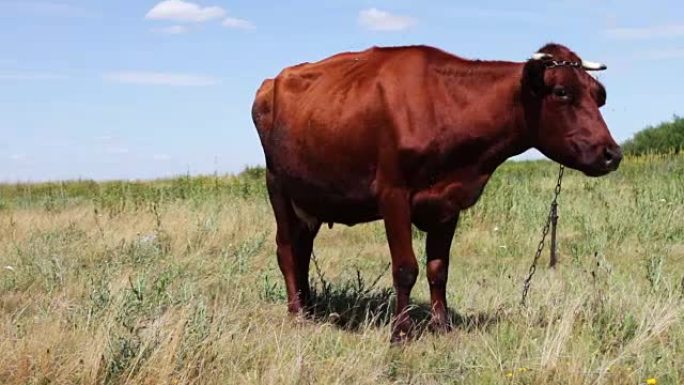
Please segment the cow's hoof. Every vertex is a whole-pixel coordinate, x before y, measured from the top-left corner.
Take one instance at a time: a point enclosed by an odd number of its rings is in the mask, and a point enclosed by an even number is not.
[[[306,326],[312,324],[312,320],[310,316],[304,311],[301,311],[297,313],[290,313],[290,318],[292,323],[297,326]]]
[[[297,324],[303,324],[307,322],[309,318],[311,318],[309,313],[305,307],[301,306],[294,307],[288,307],[288,315],[291,321]]]
[[[398,332],[393,332],[390,340],[390,344],[393,346],[402,346],[410,340],[411,338],[408,332],[400,331]]]
[[[403,344],[414,338],[414,334],[413,336],[414,329],[411,321],[406,321],[394,325],[390,341],[391,345],[395,346]]]
[[[433,318],[429,324],[429,330],[436,334],[445,334],[450,332],[453,328],[450,322],[447,321],[443,319],[439,319]]]

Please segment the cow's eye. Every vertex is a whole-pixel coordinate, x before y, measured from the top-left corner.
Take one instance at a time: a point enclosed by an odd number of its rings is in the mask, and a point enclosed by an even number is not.
[[[564,101],[566,101],[570,99],[570,95],[566,88],[562,86],[557,86],[553,88],[553,95],[558,98]]]

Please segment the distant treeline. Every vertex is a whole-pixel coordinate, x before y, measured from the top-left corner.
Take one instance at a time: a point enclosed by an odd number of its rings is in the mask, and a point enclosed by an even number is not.
[[[628,140],[622,144],[623,150],[626,154],[632,155],[655,154],[680,153],[684,148],[684,118],[675,115],[672,121],[664,122],[656,126],[649,127],[635,134],[633,138]]]

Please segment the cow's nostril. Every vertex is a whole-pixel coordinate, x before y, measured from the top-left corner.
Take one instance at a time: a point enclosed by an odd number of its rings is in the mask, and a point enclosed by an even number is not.
[[[622,159],[622,153],[619,147],[614,148],[608,147],[604,147],[604,161],[606,167],[617,167]]]
[[[614,155],[615,155],[612,150],[606,147],[604,150],[604,158],[606,163],[609,164],[614,160]]]

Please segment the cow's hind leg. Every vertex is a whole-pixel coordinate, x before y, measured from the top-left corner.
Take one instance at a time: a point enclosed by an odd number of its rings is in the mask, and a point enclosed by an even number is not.
[[[458,217],[449,222],[435,227],[428,230],[426,240],[427,270],[427,277],[430,289],[431,297],[432,319],[432,326],[435,331],[446,331],[450,328],[448,317],[448,311],[446,297],[446,289],[448,276],[449,258],[450,249],[458,218]]]
[[[320,223],[311,223],[305,224],[298,220],[296,233],[292,244],[294,250],[296,269],[296,275],[299,298],[303,306],[308,309],[312,305],[311,300],[311,294],[309,284],[309,270],[311,258],[313,250],[313,243],[320,227]]]
[[[308,280],[308,274],[313,242],[320,225],[307,223],[298,218],[294,211],[291,200],[287,196],[273,174],[268,171],[267,178],[267,185],[269,196],[276,220],[277,226],[276,238],[278,263],[285,280],[288,302],[288,312],[297,314],[303,311],[310,301],[310,292]]]

